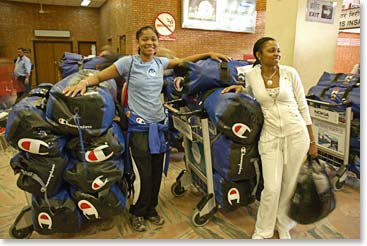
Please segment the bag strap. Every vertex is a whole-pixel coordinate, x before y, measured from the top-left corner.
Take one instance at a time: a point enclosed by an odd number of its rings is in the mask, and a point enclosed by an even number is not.
[[[227,61],[224,61],[220,62],[220,63],[218,67],[219,75],[219,80],[222,82],[229,82],[231,77],[230,78],[230,73],[228,65],[228,63]]]

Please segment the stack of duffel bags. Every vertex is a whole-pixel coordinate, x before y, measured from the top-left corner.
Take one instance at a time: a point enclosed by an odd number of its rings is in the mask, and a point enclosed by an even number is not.
[[[7,123],[6,137],[9,143],[21,150],[11,161],[11,165],[15,172],[20,174],[17,183],[20,188],[33,194],[32,201],[32,216],[34,229],[41,234],[48,234],[58,232],[77,232],[85,225],[96,220],[104,219],[120,213],[124,210],[126,201],[122,186],[122,179],[124,171],[123,156],[125,148],[123,133],[114,121],[115,111],[114,98],[116,94],[115,82],[111,80],[106,81],[95,87],[88,87],[86,92],[83,96],[67,97],[62,94],[63,89],[78,82],[96,71],[90,70],[83,70],[65,78],[54,85],[40,86],[32,90],[29,95],[14,106]]]
[[[217,62],[211,59],[207,59],[192,63],[183,63],[175,71],[175,78],[170,85],[171,98],[181,98],[185,101],[185,105],[191,110],[204,109],[217,131],[216,135],[210,134],[214,185],[216,201],[219,206],[226,210],[231,210],[241,206],[245,206],[254,201],[255,195],[259,195],[258,186],[261,176],[261,165],[257,145],[263,122],[263,118],[260,106],[251,96],[240,93],[221,93],[224,87],[235,84],[245,84],[244,73],[251,65],[244,61]],[[190,147],[199,150],[188,150],[188,152],[203,152],[203,147],[193,142]],[[201,182],[193,176],[194,182],[199,183]],[[203,167],[202,159],[197,163]]]
[[[45,113],[47,101],[52,84],[42,84],[31,90],[28,95],[13,106],[8,118],[5,135],[8,143],[20,151],[10,160],[10,164],[15,174],[19,174],[17,185],[19,188],[32,194],[32,214],[33,226],[36,231],[42,234],[47,234],[55,232],[74,232],[79,230],[81,223],[81,216],[75,204],[71,199],[68,188],[63,179],[63,174],[68,161],[68,157],[65,151],[64,147],[67,141],[67,136],[63,136],[61,132],[54,126],[47,122]]]
[[[349,164],[348,169],[357,175],[358,179],[360,176],[360,74],[332,73],[324,72],[316,85],[310,88],[307,94],[307,98],[334,104],[342,103],[347,100],[350,100],[353,114],[353,118],[351,123],[350,146]],[[335,111],[345,111],[345,105],[340,107],[335,107]]]

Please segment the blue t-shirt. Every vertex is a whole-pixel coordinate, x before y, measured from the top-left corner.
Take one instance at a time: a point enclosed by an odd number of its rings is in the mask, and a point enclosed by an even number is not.
[[[144,119],[146,123],[159,122],[165,119],[165,116],[162,103],[160,97],[163,85],[163,74],[169,63],[169,59],[164,57],[154,57],[153,61],[143,62],[138,54],[133,56],[126,56],[121,58],[114,63],[120,75],[127,81],[130,67],[133,58],[133,63],[131,67],[130,77],[128,83],[128,103],[129,109]]]

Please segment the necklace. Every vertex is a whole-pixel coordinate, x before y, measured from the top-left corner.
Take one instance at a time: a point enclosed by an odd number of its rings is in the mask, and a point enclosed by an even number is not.
[[[266,85],[269,86],[271,86],[273,83],[272,79],[276,73],[277,71],[277,69],[275,69],[275,70],[271,76],[270,77],[266,76],[263,72],[262,74],[266,81]]]

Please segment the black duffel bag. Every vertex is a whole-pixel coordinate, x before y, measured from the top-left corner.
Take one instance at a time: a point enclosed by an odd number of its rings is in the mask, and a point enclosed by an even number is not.
[[[301,168],[298,178],[295,192],[291,200],[290,207],[288,213],[289,217],[300,224],[310,224],[319,221],[327,216],[335,209],[336,205],[335,195],[334,194],[330,179],[325,170],[325,167],[320,163],[318,159],[313,159],[308,155],[307,159]]]

